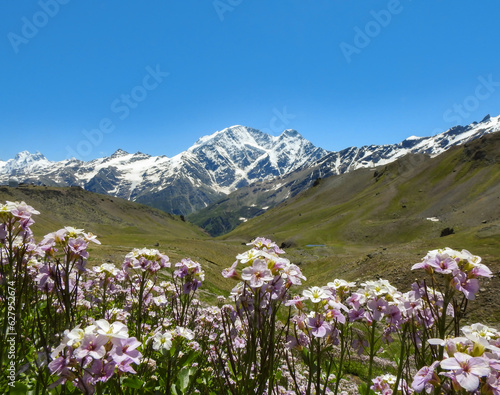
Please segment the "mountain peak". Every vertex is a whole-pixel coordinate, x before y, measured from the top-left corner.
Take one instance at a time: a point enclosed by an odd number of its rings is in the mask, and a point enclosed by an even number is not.
[[[117,149],[111,156],[113,158],[120,157],[125,155],[129,155],[129,153],[121,149]]]
[[[280,136],[280,137],[283,136],[295,138],[303,138],[303,136],[297,131],[293,129],[288,129],[284,130]]]
[[[25,150],[20,152],[15,156],[14,160],[18,161],[21,160],[25,160],[28,158],[32,159],[30,160],[35,160],[46,159],[43,154],[42,154],[38,151],[32,154],[29,151]]]
[[[490,114],[488,114],[479,122],[482,123],[489,121],[491,118]]]

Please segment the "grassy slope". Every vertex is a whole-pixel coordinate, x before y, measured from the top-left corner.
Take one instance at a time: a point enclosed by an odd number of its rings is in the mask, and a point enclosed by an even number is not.
[[[256,235],[263,235],[292,246],[287,251],[294,261],[301,263],[311,285],[323,284],[336,277],[357,280],[380,276],[389,279],[405,290],[419,274],[410,272],[411,265],[421,259],[428,250],[447,246],[458,249],[467,249],[483,258],[496,274],[500,271],[500,135],[496,134],[462,147],[458,147],[432,159],[421,156],[408,156],[390,165],[373,170],[365,169],[323,180],[320,184],[241,226],[222,238],[228,240],[246,240]],[[476,312],[476,317],[500,322],[500,282],[497,274],[494,279],[485,281],[483,289],[478,298],[484,309]],[[439,236],[445,227],[453,227],[455,234],[444,237]],[[428,221],[428,217],[439,217],[439,222]],[[306,247],[311,244],[324,246]]]
[[[168,255],[173,264],[186,256],[200,262],[206,271],[206,282],[204,289],[213,293],[229,290],[233,285],[220,276],[221,269],[231,265],[236,254],[244,250],[244,246],[213,240],[197,227],[165,212],[143,205],[112,197],[93,193],[77,188],[40,187],[27,186],[15,188],[0,187],[0,203],[6,200],[15,201],[24,201],[40,211],[40,215],[34,216],[35,222],[33,229],[37,241],[41,240],[44,235],[66,226],[82,228],[97,235],[103,245],[91,246],[89,265],[100,264],[106,260],[120,266],[124,256],[134,248],[155,248]]]

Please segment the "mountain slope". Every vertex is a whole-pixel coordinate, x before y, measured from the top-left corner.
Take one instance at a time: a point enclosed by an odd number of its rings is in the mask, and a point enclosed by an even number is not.
[[[292,241],[300,245],[349,243],[360,244],[388,244],[407,243],[417,239],[438,238],[444,228],[449,227],[455,230],[457,240],[462,237],[485,241],[495,236],[500,236],[500,133],[494,133],[459,147],[455,147],[439,156],[431,158],[421,154],[410,154],[390,164],[374,169],[362,169],[321,180],[317,185],[261,215],[242,224],[223,238],[247,238],[255,234],[264,234],[280,241]],[[500,256],[500,245],[496,247]]]
[[[65,226],[72,226],[85,229],[105,239],[124,235],[131,240],[135,237],[141,239],[152,236],[151,245],[155,242],[157,237],[172,239],[181,238],[206,238],[206,234],[202,230],[191,224],[183,221],[178,217],[148,206],[109,196],[86,191],[79,187],[53,187],[27,186],[14,188],[3,186],[0,190],[0,202],[8,201],[24,201],[38,210],[41,214],[34,217],[36,222],[33,228],[36,235],[41,236]]]
[[[175,216],[145,205],[110,196],[93,193],[77,187],[58,187],[22,186],[15,188],[0,186],[0,204],[6,201],[24,201],[38,210],[40,214],[34,216],[35,223],[32,227],[37,242],[41,241],[43,236],[66,226],[72,226],[97,235],[102,244],[98,245],[91,244],[89,266],[111,261],[120,267],[126,254],[134,248],[153,248],[165,253],[173,264],[187,257],[201,263],[206,275],[202,290],[203,298],[216,302],[216,296],[222,293],[228,294],[234,285],[221,276],[221,271],[232,264],[235,256],[242,251],[242,246],[236,243],[230,243],[214,240],[199,228]]]
[[[189,216],[189,220],[205,229],[213,236],[221,235],[230,231],[240,224],[260,214],[317,183],[321,179],[363,168],[371,168],[390,163],[409,154],[422,154],[433,157],[441,154],[452,147],[463,144],[500,129],[500,116],[494,117],[487,116],[480,122],[465,126],[457,126],[438,135],[424,138],[412,136],[400,143],[392,145],[353,147],[337,152],[332,152],[325,156],[313,165],[304,166],[276,180],[270,180],[258,182],[233,192],[221,200]]]
[[[241,225],[219,239],[235,242],[245,242],[257,235],[268,237],[286,246],[287,257],[300,266],[310,284],[322,284],[337,278],[360,282],[375,278],[389,279],[400,290],[408,290],[416,278],[423,279],[423,274],[411,270],[411,266],[433,249],[448,247],[460,250],[465,249],[481,257],[484,264],[488,265],[494,274],[493,278],[483,280],[475,304],[480,307],[465,318],[468,323],[483,322],[497,324],[500,320],[500,258],[500,133],[493,133],[461,146],[455,147],[434,158],[419,154],[410,154],[390,164],[372,169],[361,169],[323,179],[316,185]]]

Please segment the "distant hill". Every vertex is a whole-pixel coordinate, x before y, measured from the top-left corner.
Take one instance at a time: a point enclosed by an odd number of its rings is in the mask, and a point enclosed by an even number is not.
[[[293,196],[311,186],[316,179],[349,172],[361,168],[370,168],[390,163],[410,153],[435,156],[454,146],[462,144],[500,129],[500,116],[492,117],[488,115],[483,120],[464,126],[456,126],[442,133],[428,137],[411,136],[399,143],[346,148],[338,152],[330,152],[315,146],[294,130],[286,130],[276,137],[253,128],[242,126],[233,126],[200,138],[188,149],[171,158],[164,156],[153,156],[139,152],[132,154],[119,149],[110,156],[87,161],[72,159],[55,162],[49,160],[40,153],[19,152],[14,158],[0,162],[0,184],[13,185],[17,182],[51,186],[78,186],[90,191],[109,195],[145,204],[173,214],[186,216],[197,213],[188,219],[207,230],[212,235],[219,235],[229,231],[240,223]]]
[[[18,153],[15,158],[0,163],[0,184],[7,184],[15,180],[38,185],[61,186],[79,186],[89,191],[106,194],[146,204],[174,214],[185,215],[205,207],[231,192],[241,187],[257,181],[274,178],[295,170],[301,166],[310,164],[325,156],[329,152],[315,146],[293,130],[286,130],[279,136],[273,136],[252,128],[241,126],[233,126],[201,138],[187,150],[171,158],[164,156],[153,156],[139,152],[131,154],[120,149],[110,156],[96,159],[87,162],[75,159],[69,159],[58,162],[49,161],[40,153],[32,154],[26,151]]]
[[[177,238],[182,237],[204,237],[203,231],[191,224],[185,222],[178,216],[174,216],[154,208],[122,199],[90,192],[78,187],[47,187],[26,185],[15,188],[3,186],[0,187],[0,201],[24,201],[38,210],[41,214],[34,217],[35,221],[34,230],[37,234],[54,231],[64,226],[72,226],[85,229],[106,238],[112,235],[126,233],[130,234],[151,235],[161,232],[163,237]]]

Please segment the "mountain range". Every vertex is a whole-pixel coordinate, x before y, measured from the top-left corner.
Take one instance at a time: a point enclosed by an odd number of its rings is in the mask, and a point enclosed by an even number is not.
[[[285,130],[280,136],[273,136],[245,126],[233,126],[201,138],[189,149],[171,158],[164,156],[153,156],[139,152],[131,154],[119,149],[110,156],[92,160],[87,162],[74,159],[55,162],[47,159],[40,153],[20,152],[15,158],[0,162],[0,184],[19,183],[53,186],[79,186],[90,191],[114,196],[146,204],[173,214],[189,216],[190,220],[205,228],[214,235],[226,232],[247,219],[257,215],[308,188],[320,179],[362,168],[371,168],[390,163],[410,153],[436,156],[454,146],[459,145],[500,129],[500,116],[494,117],[486,116],[481,122],[463,126],[456,126],[443,133],[429,137],[412,136],[397,144],[351,147],[338,152],[331,152],[315,146],[294,130]]]

